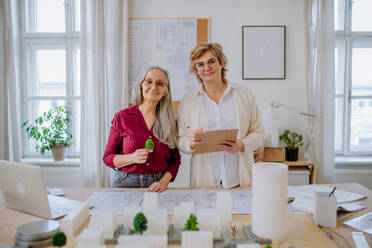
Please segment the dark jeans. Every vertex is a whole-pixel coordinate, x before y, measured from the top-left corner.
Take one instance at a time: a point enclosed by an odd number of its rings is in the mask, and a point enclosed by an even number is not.
[[[127,173],[123,171],[116,171],[112,185],[113,188],[148,188],[151,184],[160,180],[164,174],[164,172],[159,173],[155,174],[137,174]]]

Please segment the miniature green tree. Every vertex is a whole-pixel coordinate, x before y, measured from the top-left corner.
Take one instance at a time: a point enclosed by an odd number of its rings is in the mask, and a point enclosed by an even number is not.
[[[145,144],[145,148],[148,150],[150,150],[150,151],[154,149],[154,143],[152,139],[147,139]]]
[[[134,230],[142,235],[143,232],[147,230],[147,223],[148,223],[147,219],[144,214],[140,212],[141,213],[137,213],[134,219],[133,225],[134,223]]]
[[[67,239],[65,234],[64,233],[64,232],[59,231],[55,233],[52,238],[52,243],[53,247],[61,247],[65,245],[66,245],[66,243]]]
[[[199,228],[197,226],[198,224],[197,219],[195,215],[191,214],[188,219],[183,230],[186,231],[199,231]]]

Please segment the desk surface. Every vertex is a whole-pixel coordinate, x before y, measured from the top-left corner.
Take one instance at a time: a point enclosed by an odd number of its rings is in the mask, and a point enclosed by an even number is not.
[[[289,214],[288,224],[288,233],[281,244],[273,247],[286,247],[293,246],[298,248],[301,247],[355,247],[351,235],[351,231],[357,231],[341,224],[345,221],[354,217],[362,215],[372,211],[372,191],[356,183],[350,184],[336,184],[337,188],[365,195],[369,198],[363,200],[368,207],[363,210],[349,214],[348,216],[338,221],[336,228],[326,228],[332,233],[334,240],[333,241],[327,237],[324,231],[317,227],[314,223],[311,215],[293,214]],[[0,243],[4,242],[10,244],[14,245],[14,238],[17,226],[30,221],[39,220],[40,218],[8,209],[0,209]],[[87,200],[91,192],[99,191],[99,189],[87,188],[81,189],[64,189],[67,197],[76,200]],[[251,224],[251,215],[233,215],[233,223],[239,226],[244,225]],[[68,238],[68,242],[67,247],[75,247],[77,243],[78,237],[83,228],[81,228],[77,234],[72,238]],[[365,235],[370,245],[372,244],[368,236]],[[88,221],[84,224],[84,228],[88,225]],[[172,216],[170,216],[170,221],[172,221]],[[110,248],[115,246],[106,246]],[[121,217],[123,216],[119,216],[119,222]]]

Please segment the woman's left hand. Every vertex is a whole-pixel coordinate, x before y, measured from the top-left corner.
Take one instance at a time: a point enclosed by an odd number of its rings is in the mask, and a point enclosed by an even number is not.
[[[156,192],[160,193],[166,190],[168,185],[166,185],[162,183],[159,181],[157,182],[155,182],[151,184],[147,190],[147,192]]]
[[[244,152],[244,143],[242,141],[238,140],[235,142],[227,141],[223,141],[221,144],[217,145],[217,147],[226,151],[232,154],[237,154],[239,152]]]
[[[169,173],[171,172],[166,172],[160,180],[151,184],[147,190],[147,192],[156,192],[160,193],[166,190],[169,183],[172,177],[173,176]]]

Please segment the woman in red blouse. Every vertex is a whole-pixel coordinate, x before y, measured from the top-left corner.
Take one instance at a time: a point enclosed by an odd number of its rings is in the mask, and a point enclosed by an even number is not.
[[[108,166],[116,170],[115,177],[111,187],[124,187],[147,188],[151,192],[161,192],[167,189],[168,184],[175,179],[180,165],[180,155],[177,145],[177,139],[178,131],[174,115],[171,96],[168,74],[165,70],[158,67],[152,67],[145,74],[142,79],[137,85],[135,89],[135,105],[125,109],[115,114],[112,124],[109,137],[103,158],[104,163]],[[154,148],[150,150],[145,149],[145,143],[150,138],[154,143]]]

